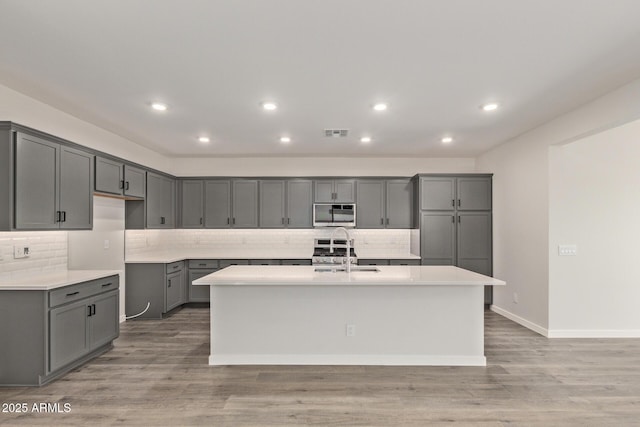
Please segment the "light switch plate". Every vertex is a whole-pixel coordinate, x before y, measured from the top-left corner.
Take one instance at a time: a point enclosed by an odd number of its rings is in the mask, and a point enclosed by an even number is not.
[[[576,256],[577,254],[577,245],[559,245],[558,248],[558,255],[561,256]]]

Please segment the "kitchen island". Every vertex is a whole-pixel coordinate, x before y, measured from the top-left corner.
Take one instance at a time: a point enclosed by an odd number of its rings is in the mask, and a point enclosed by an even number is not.
[[[196,286],[210,286],[211,309],[211,341],[209,365],[261,364],[358,365],[455,365],[484,366],[484,286],[506,285],[503,281],[451,266],[401,266],[353,267],[350,273],[325,267],[303,266],[231,266],[194,281]]]

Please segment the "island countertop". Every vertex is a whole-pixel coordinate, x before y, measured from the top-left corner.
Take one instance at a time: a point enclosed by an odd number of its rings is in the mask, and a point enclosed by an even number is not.
[[[487,286],[506,285],[504,281],[486,276],[453,266],[398,266],[352,267],[352,273],[327,271],[331,267],[321,266],[230,266],[193,281],[194,285],[224,286],[233,285],[294,285],[298,286],[311,285],[411,285],[415,286],[436,285],[470,285]]]

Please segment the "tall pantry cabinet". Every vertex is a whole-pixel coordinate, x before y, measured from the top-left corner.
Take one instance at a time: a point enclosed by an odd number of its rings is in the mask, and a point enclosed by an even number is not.
[[[419,222],[422,265],[453,265],[482,274],[492,276],[492,188],[491,175],[483,174],[468,175],[418,175],[418,199],[416,204],[419,208]],[[491,287],[486,287],[485,292],[485,304],[490,304],[492,300]]]

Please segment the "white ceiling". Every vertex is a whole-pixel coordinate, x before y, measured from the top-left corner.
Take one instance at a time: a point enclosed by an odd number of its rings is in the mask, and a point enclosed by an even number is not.
[[[640,0],[214,0],[0,0],[0,82],[159,152],[174,156],[419,156],[452,157],[476,155],[640,76]],[[346,139],[324,138],[324,128],[347,128],[352,136]],[[155,99],[170,104],[167,113],[152,112],[148,104]],[[503,108],[489,115],[478,107],[488,101],[498,101]],[[274,99],[281,107],[271,114],[261,110],[259,102]],[[390,105],[386,113],[372,112],[371,105],[381,99]],[[199,134],[208,134],[212,141],[207,146],[197,142]],[[439,141],[447,133],[456,139],[446,147]],[[358,140],[366,133],[374,142],[364,146]],[[277,141],[285,133],[293,140],[286,146]]]

